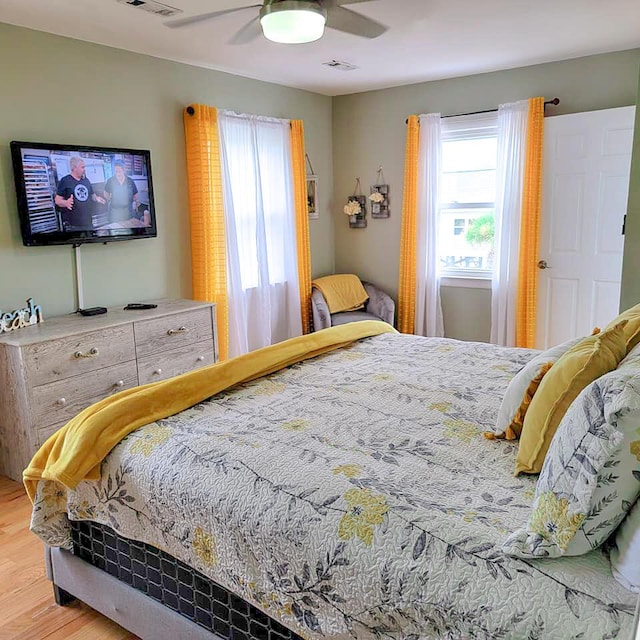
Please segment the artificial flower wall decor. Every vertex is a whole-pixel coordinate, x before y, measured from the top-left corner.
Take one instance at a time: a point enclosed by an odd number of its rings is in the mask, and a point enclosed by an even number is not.
[[[360,214],[362,210],[360,204],[357,200],[349,200],[344,207],[344,213],[351,217]]]
[[[389,186],[385,181],[382,167],[381,165],[377,173],[376,183],[370,187],[370,192],[369,199],[371,203],[371,214],[372,218],[390,218],[389,199]]]
[[[357,177],[353,195],[348,197],[347,204],[343,207],[343,211],[349,218],[349,224],[350,228],[364,228],[367,226],[366,213],[366,197],[361,192],[361,188],[360,179]]]

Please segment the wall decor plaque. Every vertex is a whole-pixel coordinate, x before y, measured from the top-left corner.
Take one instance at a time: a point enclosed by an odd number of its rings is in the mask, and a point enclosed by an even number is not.
[[[7,312],[0,311],[0,334],[9,332],[37,324],[44,321],[41,305],[34,304],[32,297],[26,300],[26,307]]]
[[[315,175],[307,175],[306,179],[307,183],[307,196],[308,218],[314,220],[320,218],[318,204],[318,177]]]

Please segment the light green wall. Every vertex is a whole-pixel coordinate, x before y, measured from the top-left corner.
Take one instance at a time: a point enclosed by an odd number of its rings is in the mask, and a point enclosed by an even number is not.
[[[0,23],[0,84],[0,261],[0,309],[19,307],[28,295],[34,297],[50,316],[75,309],[73,260],[71,247],[23,247],[20,239],[8,142],[13,139],[148,148],[152,153],[159,231],[158,239],[82,247],[86,305],[115,304],[157,296],[190,296],[190,258],[182,109],[188,103],[199,102],[236,110],[305,120],[307,150],[319,177],[320,220],[310,221],[313,275],[351,271],[379,284],[395,297],[397,290],[405,131],[404,121],[408,114],[438,111],[447,114],[494,107],[499,103],[533,95],[558,96],[563,102],[552,113],[567,113],[628,105],[636,102],[640,49],[475,76],[426,83],[333,98],[6,25]],[[488,339],[490,317],[490,291],[480,289],[442,288],[446,335],[469,339]],[[341,208],[359,175],[366,190],[381,163],[391,187],[391,219],[370,221],[367,230],[350,230]],[[636,135],[623,284],[623,306],[640,301],[640,143],[639,124]]]
[[[331,98],[307,92],[6,25],[0,24],[0,219],[0,309],[16,309],[30,295],[43,306],[46,317],[75,310],[73,252],[71,247],[25,247],[21,244],[9,148],[10,140],[22,140],[151,149],[159,238],[101,245],[86,245],[81,248],[84,274],[85,306],[117,304],[163,296],[175,297],[191,295],[190,252],[182,108],[196,102],[247,112],[304,120],[307,150],[319,179],[320,220],[310,222],[313,274],[332,272],[334,265],[334,231],[328,203],[332,192]]]
[[[334,200],[336,268],[337,272],[354,272],[380,285],[395,297],[397,292],[406,117],[410,114],[437,112],[452,114],[495,108],[498,104],[533,96],[560,97],[561,105],[548,110],[548,114],[561,114],[631,105],[636,103],[640,49],[473,76],[431,82],[334,98],[333,109],[334,171]],[[488,340],[490,329],[490,290],[448,289],[443,288],[443,307],[446,334],[451,337]],[[365,191],[373,183],[378,165],[383,165],[385,176],[391,187],[391,218],[387,220],[369,220],[367,229],[349,229],[347,219],[341,211],[343,202],[352,192],[356,176],[360,177]],[[627,237],[627,245],[640,248],[640,213],[633,234]],[[636,278],[636,299],[640,299],[640,286]],[[636,255],[636,274],[640,260]],[[640,174],[640,160],[635,169]]]
[[[633,152],[632,161],[630,188],[627,212],[623,270],[622,284],[621,311],[640,303],[640,80],[637,101]]]

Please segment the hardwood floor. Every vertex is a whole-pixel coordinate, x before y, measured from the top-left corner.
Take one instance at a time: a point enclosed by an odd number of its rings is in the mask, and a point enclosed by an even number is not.
[[[135,636],[87,606],[77,601],[66,607],[60,607],[54,603],[52,586],[45,574],[42,542],[28,530],[31,506],[23,486],[0,475],[0,640],[96,640],[137,640]]]

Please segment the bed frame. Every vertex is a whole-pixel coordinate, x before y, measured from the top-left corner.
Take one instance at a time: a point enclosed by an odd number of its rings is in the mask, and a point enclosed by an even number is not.
[[[297,640],[302,638],[242,599],[179,560],[150,545],[121,537],[109,527],[92,522],[72,522],[73,552],[47,547],[45,555],[48,579],[52,580],[56,602],[63,607],[77,598],[143,639],[166,640],[185,638],[192,640]]]
[[[77,598],[144,640],[175,640],[182,637],[194,640],[303,640],[299,636],[251,605],[179,560],[149,545],[124,538],[105,526],[91,522],[72,522],[73,553],[57,548],[45,547],[46,576],[52,581],[56,603],[64,607]],[[640,601],[639,597],[634,629],[631,640],[640,640]]]

